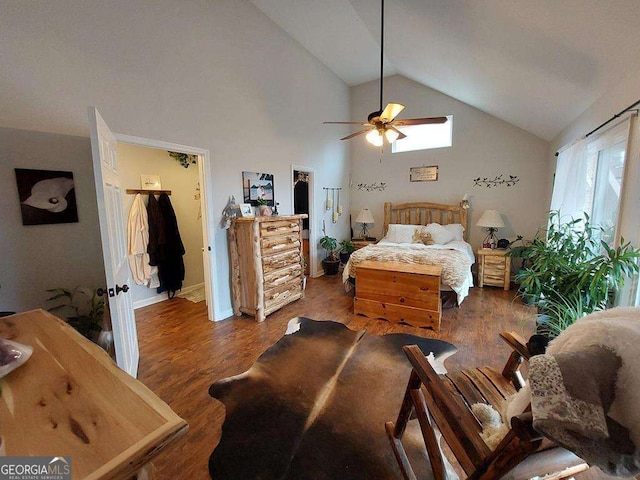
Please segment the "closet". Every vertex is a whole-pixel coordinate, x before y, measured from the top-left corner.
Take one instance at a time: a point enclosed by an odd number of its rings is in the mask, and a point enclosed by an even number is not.
[[[136,195],[127,191],[141,190],[144,182],[148,182],[150,177],[154,180],[159,178],[160,184],[156,189],[172,193],[169,198],[175,214],[181,239],[184,246],[185,253],[183,257],[185,273],[181,291],[177,292],[176,297],[189,295],[204,300],[204,274],[202,220],[200,208],[200,178],[197,164],[189,164],[187,168],[177,159],[170,156],[166,150],[122,143],[118,143],[119,166],[121,179],[124,216],[128,217]],[[158,293],[156,289],[141,285],[132,285],[133,307],[138,308],[168,299],[167,291]],[[149,196],[143,194],[142,197],[145,207],[148,203]],[[125,233],[128,225],[124,225]]]

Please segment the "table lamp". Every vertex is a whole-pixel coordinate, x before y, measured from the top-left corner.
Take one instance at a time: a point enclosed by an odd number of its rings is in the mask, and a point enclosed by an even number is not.
[[[496,210],[485,210],[484,212],[476,224],[477,226],[484,227],[488,233],[483,242],[483,248],[496,248],[497,242],[497,238],[495,234],[498,228],[505,227],[500,213]]]
[[[375,225],[374,219],[369,209],[362,209],[356,218],[355,223],[361,223],[362,225],[361,237],[366,240],[368,237],[368,231],[367,224]]]

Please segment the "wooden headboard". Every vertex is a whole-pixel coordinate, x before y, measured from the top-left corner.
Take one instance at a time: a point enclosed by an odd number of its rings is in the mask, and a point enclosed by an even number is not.
[[[426,225],[429,223],[437,223],[444,225],[455,223],[459,223],[463,225],[464,229],[464,239],[468,241],[467,209],[463,208],[462,203],[457,205],[451,205],[423,202],[414,202],[410,203],[394,204],[386,202],[384,205],[384,219],[383,236],[387,234],[388,224]]]

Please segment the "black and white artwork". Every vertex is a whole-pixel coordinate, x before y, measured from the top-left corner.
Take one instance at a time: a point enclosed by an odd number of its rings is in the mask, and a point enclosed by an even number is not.
[[[244,203],[251,204],[253,207],[259,205],[258,200],[265,200],[269,206],[274,206],[274,187],[273,174],[250,172],[243,172],[243,191]]]
[[[73,172],[24,169],[15,168],[15,172],[21,209],[23,225],[34,225],[78,222],[78,218],[74,186]]]

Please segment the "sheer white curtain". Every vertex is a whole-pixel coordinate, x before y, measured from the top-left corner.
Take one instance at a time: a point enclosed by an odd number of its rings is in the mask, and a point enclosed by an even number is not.
[[[560,210],[562,216],[566,221],[569,217],[580,218],[584,211],[590,215],[593,223],[605,228],[604,240],[613,245],[617,245],[621,237],[636,247],[640,247],[640,216],[637,209],[640,204],[640,124],[636,115],[621,121],[585,139],[580,139],[562,150],[557,158],[555,179],[550,210]],[[626,280],[625,284],[616,301],[618,305],[640,305],[639,278],[635,276]]]
[[[583,138],[578,140],[560,152],[557,158],[555,178],[550,210],[559,210],[563,216],[580,218],[583,212],[589,208],[592,186],[588,180],[587,147],[587,139]]]

